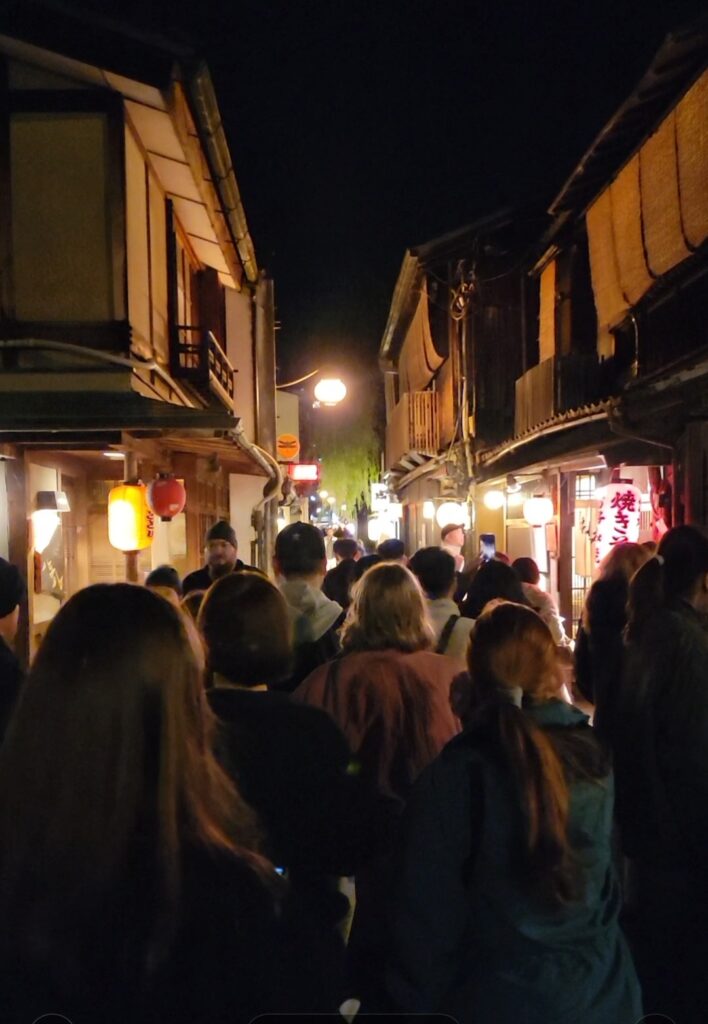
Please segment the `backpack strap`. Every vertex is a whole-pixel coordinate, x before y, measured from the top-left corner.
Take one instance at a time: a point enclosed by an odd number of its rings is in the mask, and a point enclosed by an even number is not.
[[[435,649],[435,653],[440,654],[444,654],[446,650],[456,623],[460,617],[458,613],[453,613],[446,622],[441,632],[437,645]]]

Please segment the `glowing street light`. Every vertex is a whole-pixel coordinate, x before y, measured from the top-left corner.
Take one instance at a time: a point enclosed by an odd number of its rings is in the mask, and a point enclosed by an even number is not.
[[[322,378],[316,385],[314,391],[315,399],[321,404],[327,406],[335,406],[345,398],[347,393],[347,389],[341,378]]]

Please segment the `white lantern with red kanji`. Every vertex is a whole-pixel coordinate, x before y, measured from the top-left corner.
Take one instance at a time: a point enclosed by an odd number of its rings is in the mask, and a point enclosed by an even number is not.
[[[629,542],[639,542],[642,492],[630,482],[617,482],[608,484],[603,495],[595,539],[595,565],[599,565],[612,548],[618,544]]]

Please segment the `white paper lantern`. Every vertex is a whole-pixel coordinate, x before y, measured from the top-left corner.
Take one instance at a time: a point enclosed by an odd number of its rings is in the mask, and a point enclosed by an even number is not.
[[[465,520],[465,508],[462,504],[455,502],[449,501],[443,503],[437,508],[436,519],[438,525],[441,529],[450,524],[463,524]]]
[[[523,515],[528,524],[534,527],[543,527],[553,519],[554,511],[553,503],[551,498],[542,496],[535,496],[525,501],[523,507]]]

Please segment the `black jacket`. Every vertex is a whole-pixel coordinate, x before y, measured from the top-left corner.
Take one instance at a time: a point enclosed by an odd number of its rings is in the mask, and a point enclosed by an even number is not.
[[[183,595],[187,595],[189,592],[199,590],[208,590],[211,585],[214,581],[210,575],[208,564],[195,571],[186,576],[182,584],[182,589]],[[237,559],[233,571],[237,572],[246,570],[260,572],[256,567],[245,564],[242,560]]]
[[[292,702],[287,694],[223,687],[208,690],[208,701],[220,724],[217,736],[217,756],[237,783],[242,795],[258,814],[267,832],[267,853],[276,865],[288,869],[292,878],[316,879],[318,875],[352,875],[368,855],[378,832],[373,816],[376,812],[372,798],[358,777],[346,739],[331,718],[320,709]]]
[[[19,662],[14,652],[0,636],[0,743],[3,738],[20,692],[24,676]]]

